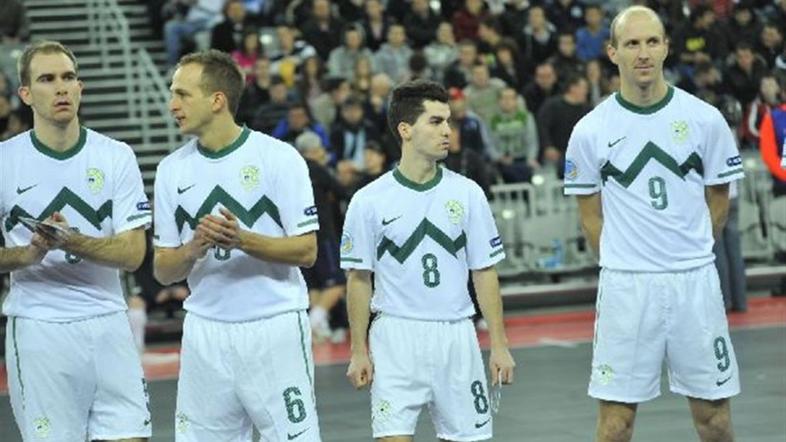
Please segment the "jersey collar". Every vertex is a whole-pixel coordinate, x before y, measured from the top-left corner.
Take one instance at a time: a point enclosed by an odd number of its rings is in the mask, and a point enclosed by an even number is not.
[[[620,92],[615,93],[615,97],[618,103],[626,109],[634,113],[646,115],[654,113],[666,106],[671,100],[674,94],[674,90],[673,86],[669,85],[667,87],[667,94],[660,101],[649,106],[641,107],[643,106],[638,106],[624,99]]]
[[[250,134],[250,131],[245,125],[241,131],[240,135],[230,144],[216,151],[208,149],[203,146],[197,141],[197,147],[199,152],[204,156],[211,159],[219,159],[224,157],[236,150],[245,143]]]
[[[399,170],[397,166],[393,171],[393,176],[399,184],[416,191],[421,192],[427,191],[435,187],[442,179],[442,167],[437,166],[435,176],[430,180],[424,183],[420,184],[410,180],[403,175]]]
[[[66,160],[78,154],[83,148],[86,142],[87,131],[84,126],[80,126],[80,132],[79,137],[75,145],[70,148],[63,151],[58,151],[46,145],[40,140],[37,137],[34,130],[30,130],[30,135],[33,146],[41,153],[54,159],[59,160]]]

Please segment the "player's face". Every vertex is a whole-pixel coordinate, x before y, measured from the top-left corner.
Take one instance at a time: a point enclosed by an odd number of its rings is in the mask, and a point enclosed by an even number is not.
[[[422,156],[430,160],[437,161],[443,159],[447,156],[449,148],[449,136],[451,130],[448,121],[450,114],[450,109],[447,103],[426,100],[424,103],[424,111],[410,128],[409,134],[410,142],[416,152]]]
[[[169,104],[170,110],[178,125],[182,134],[201,136],[206,125],[213,119],[212,107],[214,94],[206,95],[200,87],[202,66],[193,62],[179,67],[175,72],[170,89],[171,95]]]
[[[23,102],[32,107],[37,121],[44,121],[50,124],[62,127],[66,126],[75,119],[79,108],[83,86],[82,82],[78,80],[74,64],[66,54],[60,53],[41,53],[34,55],[30,63],[30,85],[19,87],[19,95]]]
[[[609,46],[608,51],[609,58],[618,66],[622,82],[640,87],[645,87],[655,82],[663,79],[663,64],[668,52],[668,41],[665,37],[662,26],[656,19],[646,14],[631,14],[623,21],[617,25],[617,47]]]

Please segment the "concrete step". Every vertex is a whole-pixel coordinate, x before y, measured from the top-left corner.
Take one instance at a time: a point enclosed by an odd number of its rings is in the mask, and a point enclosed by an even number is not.
[[[87,6],[73,6],[71,7],[58,7],[54,12],[52,8],[47,8],[27,9],[26,13],[31,22],[31,25],[37,21],[43,19],[51,19],[56,11],[56,17],[79,16],[85,17],[88,12]]]
[[[25,9],[29,10],[45,8],[75,7],[86,6],[86,0],[24,0]]]

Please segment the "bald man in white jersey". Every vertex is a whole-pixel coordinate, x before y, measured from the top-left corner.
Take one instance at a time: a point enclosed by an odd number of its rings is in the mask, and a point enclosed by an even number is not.
[[[592,368],[589,395],[600,400],[597,441],[630,441],[637,405],[660,395],[661,364],[668,363],[670,391],[687,396],[698,435],[703,442],[733,441],[729,399],[740,392],[738,367],[728,331],[722,295],[712,253],[713,238],[723,227],[729,204],[729,183],[744,176],[734,137],[718,110],[685,92],[665,83],[662,66],[668,51],[668,40],[658,16],[648,8],[636,6],[621,11],[612,23],[608,56],[619,67],[621,90],[598,105],[574,127],[566,155],[565,194],[577,195],[582,225],[592,247],[599,252],[601,270],[599,284]]]

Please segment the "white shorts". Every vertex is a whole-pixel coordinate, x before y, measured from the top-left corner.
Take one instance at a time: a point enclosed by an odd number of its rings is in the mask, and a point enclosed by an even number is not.
[[[485,371],[475,329],[470,319],[450,322],[413,320],[381,314],[374,321],[370,330],[369,342],[371,358],[374,366],[374,375],[371,388],[372,428],[374,438],[414,435],[418,416],[423,406],[428,406],[438,438],[453,441],[473,441],[490,439],[492,435],[492,418]]]
[[[681,272],[645,273],[601,270],[597,301],[594,346],[589,395],[602,400],[630,403],[639,403],[659,396],[662,365],[665,361],[668,368],[670,390],[675,393],[700,399],[713,400],[731,397],[740,392],[738,366],[729,335],[723,299],[716,270],[713,263],[702,267]]]
[[[300,312],[289,312],[265,319],[243,322],[224,322],[211,320],[189,312],[185,318],[178,385],[175,423],[176,441],[232,442],[251,441],[253,425],[257,427],[264,441],[320,442],[320,436],[314,394],[310,327],[307,314]]]
[[[151,437],[151,418],[148,406],[147,389],[138,353],[133,341],[126,312],[116,313],[70,322],[49,322],[19,317],[9,317],[6,329],[6,364],[12,409],[23,440],[71,441],[100,440]]]

